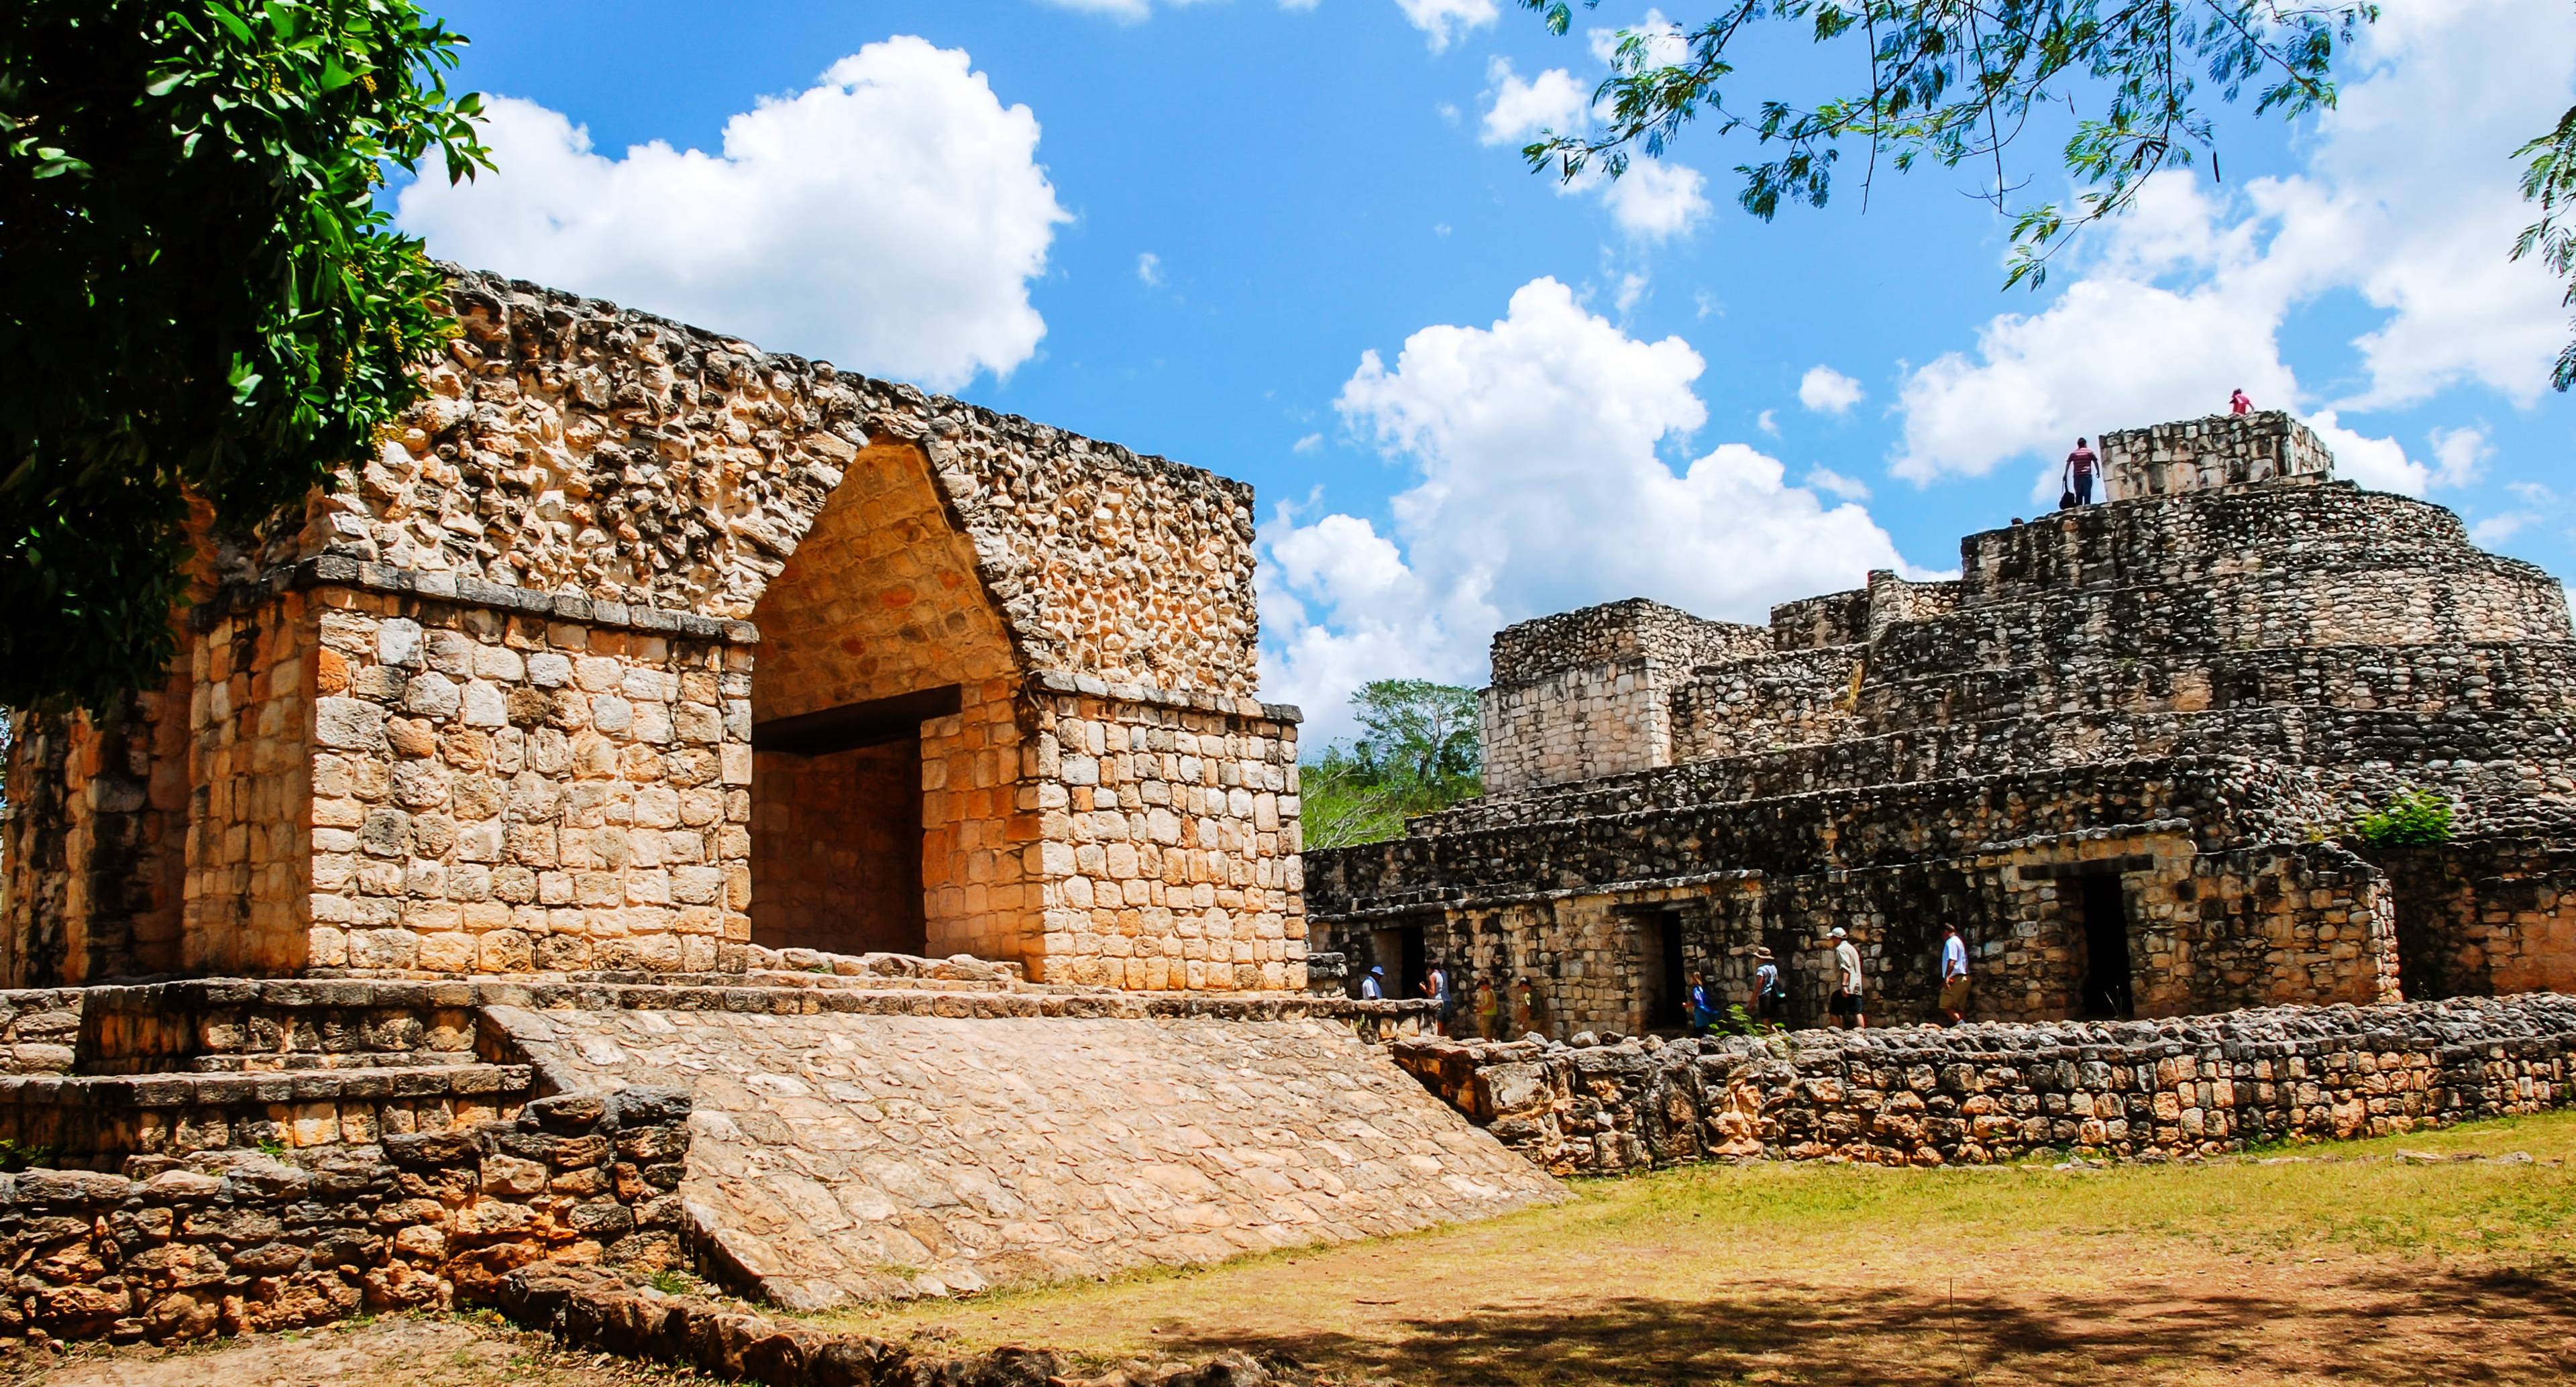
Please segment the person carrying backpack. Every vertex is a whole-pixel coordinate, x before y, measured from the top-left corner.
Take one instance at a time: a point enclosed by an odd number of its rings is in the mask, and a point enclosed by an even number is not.
[[[2090,503],[2099,458],[2090,448],[2087,439],[2079,437],[2077,446],[2067,457],[2064,467],[2064,489],[2061,500],[2061,509]]]

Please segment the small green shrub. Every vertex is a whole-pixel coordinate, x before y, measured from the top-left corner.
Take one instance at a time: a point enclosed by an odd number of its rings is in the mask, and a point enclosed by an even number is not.
[[[2438,791],[2415,788],[2399,792],[2381,808],[2363,813],[2354,821],[2353,834],[2360,842],[2373,846],[2402,846],[2436,844],[2452,840],[2455,810],[2450,800]]]
[[[0,1138],[0,1171],[15,1172],[42,1165],[53,1157],[54,1152],[51,1146],[23,1144],[13,1139]]]

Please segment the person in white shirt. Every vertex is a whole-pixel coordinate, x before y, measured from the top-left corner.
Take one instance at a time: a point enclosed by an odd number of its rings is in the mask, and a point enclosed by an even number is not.
[[[1941,979],[1939,1006],[1953,1026],[1963,1024],[1965,1011],[1969,1003],[1970,985],[1967,950],[1956,924],[1945,925],[1941,956]]]
[[[1832,1010],[1843,1029],[1860,1029],[1866,1026],[1863,992],[1864,984],[1861,955],[1843,927],[1834,927],[1828,936],[1833,940],[1837,974],[1837,987],[1832,1002]]]

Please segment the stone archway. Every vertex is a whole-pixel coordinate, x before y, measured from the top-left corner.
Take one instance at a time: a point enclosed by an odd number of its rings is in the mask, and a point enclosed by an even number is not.
[[[761,634],[752,683],[751,921],[755,944],[849,952],[877,950],[1015,958],[1020,954],[1018,863],[1001,838],[1019,762],[1013,703],[1019,665],[1007,629],[976,568],[974,549],[943,505],[924,452],[910,442],[884,441],[861,450],[751,614]]]

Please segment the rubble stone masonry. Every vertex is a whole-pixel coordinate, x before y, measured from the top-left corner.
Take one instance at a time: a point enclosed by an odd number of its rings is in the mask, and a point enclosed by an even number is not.
[[[2148,1160],[2214,1154],[2265,1142],[2392,1135],[2472,1119],[2564,1107],[2576,1097],[2576,998],[2544,994],[2423,1004],[2262,1010],[2152,1023],[1984,1025],[1619,1043],[1461,1042],[1422,1037],[1397,1042],[1396,1061],[1511,1147],[1556,1174],[1597,1174],[1710,1160],[1829,1159],[1892,1165],[1980,1164],[2054,1152]]]
[[[38,983],[178,973],[284,974],[307,968],[460,972],[737,969],[758,925],[771,947],[904,949],[1017,961],[1032,975],[1143,988],[1298,988],[1304,980],[1294,773],[1296,709],[1257,703],[1250,488],[1196,470],[535,285],[459,272],[451,292],[461,330],[399,430],[269,531],[209,541],[206,598],[190,609],[172,685],[103,718],[25,715],[13,757],[0,923],[7,981]]]
[[[1490,794],[1411,822],[1403,839],[1314,854],[1305,866],[1319,949],[1368,962],[1390,945],[1447,966],[1457,987],[1534,985],[1547,1035],[1677,1028],[1688,973],[1704,973],[1725,1003],[1750,1003],[1755,949],[1770,949],[1787,980],[1786,1020],[1824,1019],[1832,929],[1846,929],[1865,956],[1869,1014],[1886,1021],[1933,1017],[1942,926],[1956,925],[1971,952],[1975,1017],[2031,1021],[2576,988],[2576,904],[2563,859],[2576,842],[2576,649],[2562,585],[2531,565],[2479,551],[2450,510],[2337,482],[2315,435],[2283,414],[2186,420],[2104,439],[2114,499],[1965,537],[1958,579],[1920,583],[1875,571],[1864,587],[1775,606],[1767,628],[1727,626],[1637,600],[1527,621],[1498,635],[1483,730]],[[2359,817],[2413,787],[2440,793],[2455,812],[2450,844],[2391,854],[2365,842]]]

